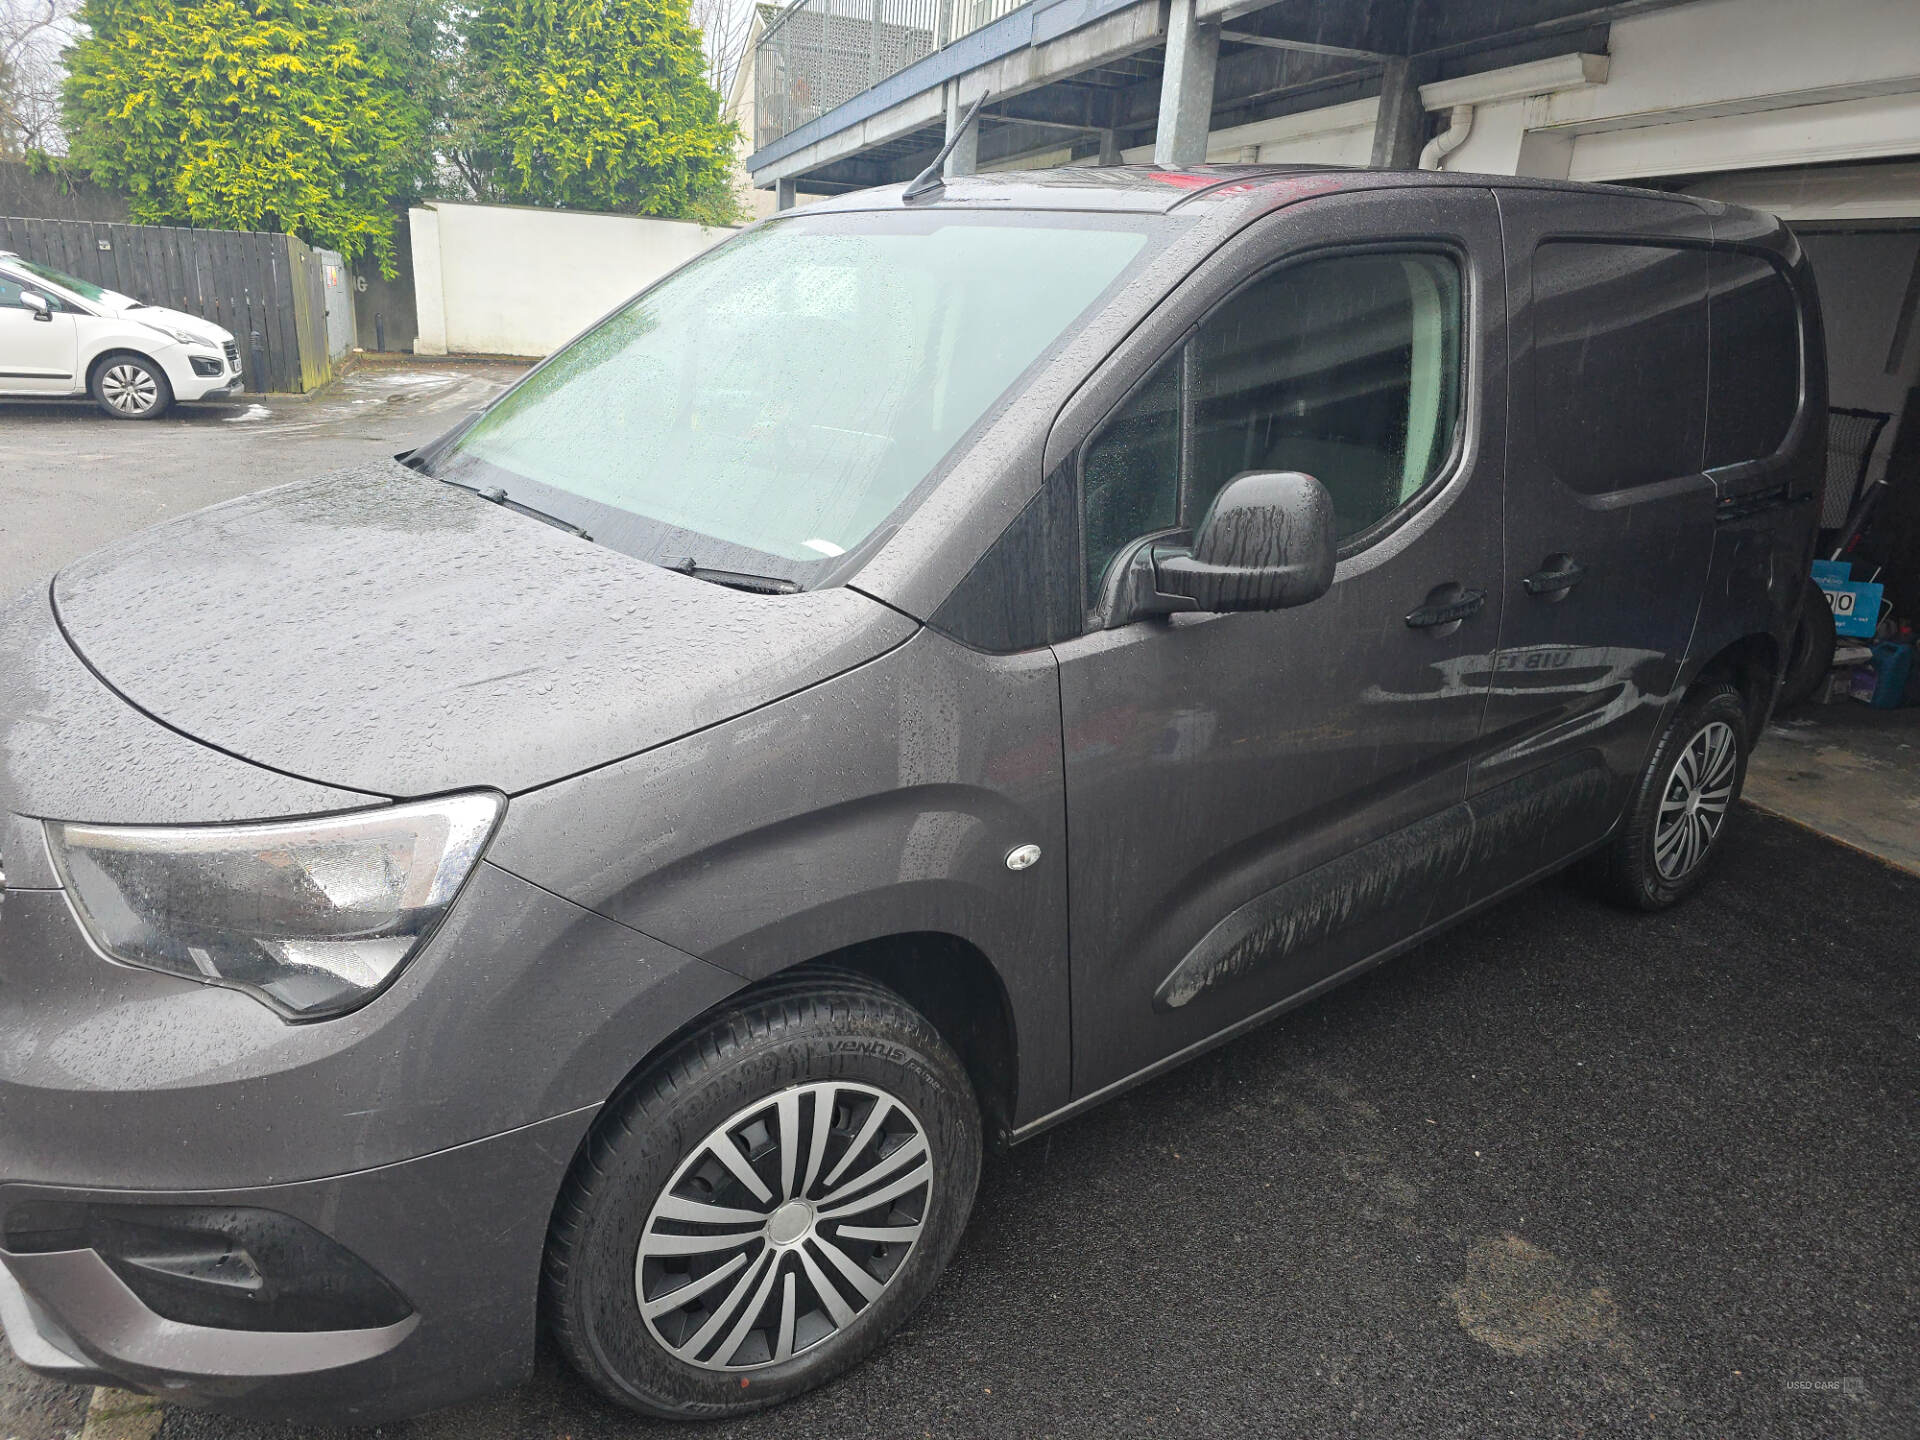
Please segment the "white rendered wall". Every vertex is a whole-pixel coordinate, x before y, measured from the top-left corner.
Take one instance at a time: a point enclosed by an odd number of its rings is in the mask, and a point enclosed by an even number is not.
[[[1610,180],[1905,156],[1920,152],[1920,79],[1914,92],[1677,121],[1673,123],[1579,135],[1574,140],[1568,176],[1577,180]]]
[[[777,202],[774,190],[753,188],[743,162],[757,147],[757,49],[765,31],[761,9],[756,6],[722,115],[737,124],[740,134],[736,147],[734,168],[737,193],[752,220],[764,219],[777,212]]]
[[[680,221],[529,208],[438,203],[411,211],[420,353],[546,355],[633,294],[734,232]]]
[[[1702,0],[1698,3],[1614,22],[1611,31],[1612,70],[1607,85],[1555,98],[1550,122],[1627,126],[1670,117],[1677,111],[1751,107],[1760,99],[1799,104],[1920,88],[1920,7],[1911,0]]]
[[[437,212],[432,209],[413,209],[408,212],[417,323],[415,354],[442,355],[448,353]]]
[[[1920,218],[1920,161],[1904,160],[1866,164],[1823,165],[1726,173],[1689,183],[1688,194],[1770,212],[1791,223],[1828,222],[1866,223]]]
[[[1214,131],[1208,136],[1207,159],[1210,163],[1295,163],[1366,166],[1370,161],[1378,101],[1364,100]]]
[[[1694,4],[1612,22],[1606,82],[1478,106],[1472,136],[1445,161],[1448,170],[1552,175],[1588,180],[1617,180],[1920,154],[1920,0],[1701,0]]]
[[[1369,163],[1378,103],[1369,99],[1212,131],[1208,134],[1207,163],[1319,164],[1362,167]],[[1062,146],[986,164],[981,171],[1007,171],[1073,164],[1087,166],[1096,163],[1090,158],[1071,160],[1071,147]],[[1149,144],[1123,150],[1121,160],[1127,164],[1152,164],[1153,146]]]

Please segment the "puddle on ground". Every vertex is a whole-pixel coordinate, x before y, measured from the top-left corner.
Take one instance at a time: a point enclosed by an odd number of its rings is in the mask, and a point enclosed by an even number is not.
[[[1621,1331],[1618,1308],[1605,1287],[1586,1287],[1559,1257],[1510,1233],[1476,1241],[1468,1252],[1466,1277],[1451,1293],[1462,1326],[1469,1334],[1502,1355],[1519,1357],[1554,1353],[1569,1349],[1598,1347],[1624,1357],[1630,1348]]]

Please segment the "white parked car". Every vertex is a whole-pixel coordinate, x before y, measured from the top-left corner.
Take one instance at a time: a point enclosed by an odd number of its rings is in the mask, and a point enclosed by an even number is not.
[[[110,416],[121,419],[153,419],[165,413],[175,401],[192,401],[236,393],[244,384],[239,350],[232,333],[203,319],[176,310],[151,306],[10,252],[0,251],[0,397],[91,395]]]

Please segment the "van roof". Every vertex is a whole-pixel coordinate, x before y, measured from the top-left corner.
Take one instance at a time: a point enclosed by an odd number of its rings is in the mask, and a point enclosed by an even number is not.
[[[1200,166],[1184,169],[1124,165],[1107,167],[1082,166],[986,173],[948,179],[942,189],[914,202],[913,207],[1099,210],[1162,213],[1205,194],[1235,184],[1260,186],[1307,174],[1335,179],[1342,188],[1367,172],[1331,167]],[[806,207],[809,211],[890,209],[900,204],[903,185],[888,185],[813,202]]]
[[[1178,169],[1123,164],[1109,167],[1081,166],[988,173],[949,179],[943,188],[913,203],[913,207],[1091,210],[1163,213],[1182,207],[1261,198],[1276,200],[1275,191],[1295,191],[1294,198],[1346,190],[1424,186],[1548,189],[1605,194],[1635,193],[1699,207],[1702,202],[1666,192],[1637,191],[1623,186],[1446,171],[1379,170],[1355,167],[1299,165],[1204,165]],[[812,202],[803,208],[814,213],[893,209],[901,204],[902,185],[888,185]]]

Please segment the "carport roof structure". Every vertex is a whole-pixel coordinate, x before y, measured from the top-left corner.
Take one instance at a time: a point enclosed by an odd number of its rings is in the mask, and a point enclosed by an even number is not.
[[[746,163],[756,185],[788,182],[819,194],[905,180],[928,162],[944,137],[953,110],[988,91],[977,157],[982,166],[1065,149],[1070,160],[1106,160],[1155,140],[1166,95],[1182,77],[1166,74],[1169,49],[1186,64],[1194,58],[1184,30],[1217,56],[1199,134],[1347,103],[1374,103],[1374,163],[1410,165],[1426,135],[1419,85],[1569,54],[1605,54],[1612,20],[1676,6],[1685,0],[1456,0],[1172,0],[1085,0],[1032,0],[1015,8],[979,0],[799,0],[770,25],[753,58],[759,94],[757,148]],[[791,103],[791,92],[814,94],[807,69],[833,48],[836,63],[852,58],[872,77],[865,88],[819,115]],[[908,56],[896,38],[916,14],[925,25],[923,55],[886,72]],[[970,31],[968,17],[1005,9]],[[1207,95],[1187,96],[1189,111]]]

